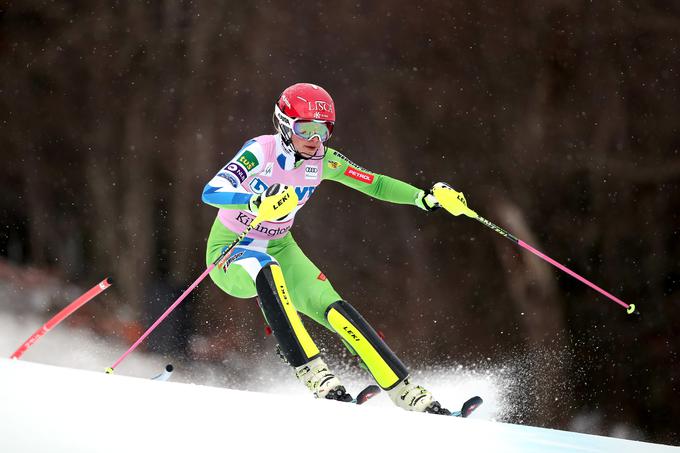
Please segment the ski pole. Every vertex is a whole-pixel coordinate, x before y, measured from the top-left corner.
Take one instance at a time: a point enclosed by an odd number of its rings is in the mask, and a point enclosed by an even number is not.
[[[112,374],[117,366],[168,316],[186,297],[222,260],[226,260],[228,253],[239,243],[245,238],[250,231],[264,221],[274,219],[288,214],[297,206],[298,198],[293,188],[286,186],[284,192],[279,192],[280,184],[274,184],[267,189],[266,196],[276,197],[272,203],[261,205],[258,214],[247,227],[229,246],[225,247],[219,256],[189,287],[147,330],[113,365],[105,370],[107,374]]]
[[[434,195],[444,209],[456,216],[463,214],[478,221],[487,227],[516,244],[520,246],[595,290],[625,308],[628,314],[639,314],[634,304],[628,304],[561,264],[541,252],[525,242],[517,238],[505,230],[479,215],[468,207],[463,194],[456,191],[446,184],[440,183],[436,183],[433,192]]]
[[[60,311],[31,335],[9,358],[18,359],[34,344],[49,331],[85,304],[112,285],[112,280],[108,277],[103,280],[76,299]]]
[[[143,334],[128,350],[119,357],[113,365],[105,370],[107,374],[112,374],[117,366],[156,328],[187,296],[228,254],[233,248],[245,238],[250,231],[262,221],[255,218],[247,228],[228,246],[224,248],[222,252],[215,261],[209,265],[206,269],[183,293]]]

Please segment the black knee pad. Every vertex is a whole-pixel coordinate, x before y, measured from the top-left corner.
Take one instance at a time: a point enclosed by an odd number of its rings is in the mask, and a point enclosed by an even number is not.
[[[305,328],[292,302],[283,277],[282,271],[277,263],[269,263],[262,268],[256,277],[256,287],[260,306],[267,322],[271,328],[279,344],[281,351],[291,365],[295,367],[303,365],[316,357],[320,352]]]
[[[361,358],[366,365],[378,384],[384,389],[388,390],[396,385],[409,375],[405,366],[396,356],[363,317],[348,303],[341,300],[329,306],[325,315],[330,325],[351,347]]]

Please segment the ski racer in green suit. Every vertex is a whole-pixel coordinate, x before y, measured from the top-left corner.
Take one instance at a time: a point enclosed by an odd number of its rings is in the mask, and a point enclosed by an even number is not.
[[[298,202],[281,218],[260,222],[225,258],[210,274],[214,282],[226,293],[239,298],[257,297],[261,309],[279,344],[280,353],[295,370],[296,375],[317,397],[348,401],[353,400],[339,379],[329,369],[300,319],[299,312],[338,334],[350,351],[358,356],[381,388],[385,390],[396,405],[407,410],[443,414],[451,413],[437,402],[429,391],[412,381],[406,368],[364,318],[338,294],[326,277],[298,246],[290,232],[296,212],[305,205],[321,181],[333,180],[377,199],[399,204],[412,205],[431,211],[440,206],[430,190],[424,191],[404,182],[364,169],[325,144],[331,135],[335,120],[335,108],[332,98],[322,87],[301,82],[284,90],[276,104],[273,119],[277,134],[259,136],[247,142],[205,187],[202,201],[219,209],[208,240],[206,258],[208,264],[214,262],[231,242],[256,218],[259,208],[286,190],[295,192]]]

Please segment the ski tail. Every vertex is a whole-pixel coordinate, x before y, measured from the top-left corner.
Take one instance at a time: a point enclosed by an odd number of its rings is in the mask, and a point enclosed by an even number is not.
[[[165,381],[169,380],[172,375],[174,368],[172,364],[167,364],[163,371],[159,374],[151,378],[151,380],[161,381]]]
[[[478,396],[474,396],[466,401],[463,405],[460,411],[451,412],[451,416],[466,418],[471,414],[483,403],[483,399]]]
[[[374,384],[368,386],[362,390],[352,402],[359,405],[363,404],[367,401],[375,396],[381,392],[380,387]]]

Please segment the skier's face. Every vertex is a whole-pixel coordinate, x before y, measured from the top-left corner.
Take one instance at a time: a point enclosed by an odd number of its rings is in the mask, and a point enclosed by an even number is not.
[[[315,155],[319,149],[321,147],[322,143],[318,137],[314,137],[310,140],[306,140],[299,137],[293,134],[292,137],[292,142],[296,150],[305,158],[309,158]]]

